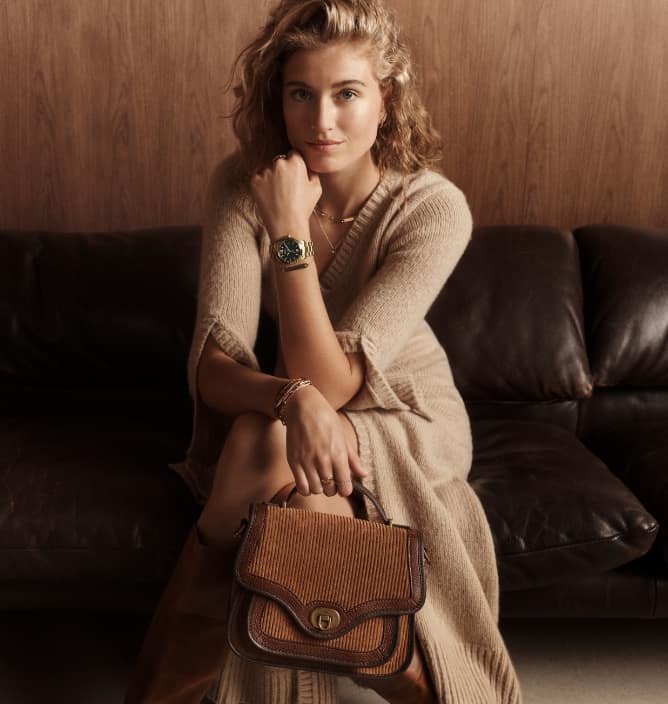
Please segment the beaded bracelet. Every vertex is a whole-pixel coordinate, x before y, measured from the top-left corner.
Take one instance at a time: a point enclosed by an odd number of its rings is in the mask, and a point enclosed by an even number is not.
[[[280,419],[284,426],[286,424],[284,413],[286,404],[290,397],[299,389],[312,383],[309,379],[301,377],[289,381],[280,388],[274,404],[274,411],[276,418]]]

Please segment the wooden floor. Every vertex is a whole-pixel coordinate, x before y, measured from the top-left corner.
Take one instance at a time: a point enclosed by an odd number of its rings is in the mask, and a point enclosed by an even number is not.
[[[525,704],[664,704],[668,701],[668,621],[604,620],[506,620],[500,626],[521,681]],[[0,643],[0,704],[122,704],[127,676],[142,639],[148,619],[135,615],[83,614],[79,612],[1,614]],[[342,682],[340,692],[341,704],[371,704],[382,701],[370,692],[368,696]]]

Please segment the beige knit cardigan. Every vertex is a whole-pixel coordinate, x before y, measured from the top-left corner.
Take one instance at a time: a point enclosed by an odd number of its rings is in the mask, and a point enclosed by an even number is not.
[[[365,383],[359,392],[343,409],[356,431],[362,465],[371,472],[365,480],[393,520],[422,530],[430,563],[427,567],[427,599],[416,620],[417,633],[441,701],[450,704],[515,704],[522,701],[517,677],[498,628],[499,587],[493,540],[483,508],[467,481],[472,455],[470,423],[461,397],[455,386],[447,356],[424,317],[464,250],[471,236],[472,218],[465,196],[454,184],[436,172],[424,170],[406,178],[387,171],[363,207],[326,270],[320,274],[320,289],[334,329],[344,352],[363,352],[366,365]],[[187,483],[197,500],[203,503],[210,492],[213,474],[231,419],[210,410],[199,398],[195,373],[209,332],[228,355],[254,369],[260,369],[254,350],[261,306],[277,321],[275,274],[269,253],[270,239],[253,211],[252,198],[236,174],[239,161],[234,156],[220,163],[210,183],[203,233],[196,323],[188,365],[189,389],[195,404],[193,436],[185,461],[170,465]],[[333,704],[336,700],[336,676],[266,667],[244,662],[230,653],[223,668],[218,697],[219,704]]]

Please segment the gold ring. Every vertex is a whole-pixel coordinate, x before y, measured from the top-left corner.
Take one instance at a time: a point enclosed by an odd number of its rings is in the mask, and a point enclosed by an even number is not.
[[[286,159],[288,158],[287,155],[283,154],[277,154],[272,160],[272,162],[275,162],[280,159]]]
[[[321,479],[321,481],[322,485],[331,483],[334,481],[334,477],[332,477],[334,476],[328,477]]]

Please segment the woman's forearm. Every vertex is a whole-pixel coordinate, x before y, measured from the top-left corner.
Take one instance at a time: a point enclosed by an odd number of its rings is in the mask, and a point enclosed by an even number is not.
[[[274,405],[279,389],[290,380],[263,373],[242,365],[219,350],[203,359],[199,366],[197,382],[200,396],[206,405],[215,410],[234,417],[244,412],[255,411],[274,419]]]
[[[331,323],[320,289],[315,258],[309,255],[305,267],[284,271],[286,264],[272,260],[276,289],[280,346],[286,375],[290,377],[307,377],[336,411],[346,404],[357,391],[359,373],[357,364],[352,364],[341,348]],[[318,173],[310,173],[301,154],[295,148],[286,155],[277,155],[270,166],[255,173],[250,180],[250,188],[259,214],[273,243],[288,235],[296,239],[310,240],[309,221],[315,205],[322,195],[322,184]]]
[[[320,288],[315,260],[308,258],[309,267],[286,272],[282,270],[285,265],[274,262],[279,314],[279,335],[284,364],[287,375],[292,378],[301,376],[309,378],[336,410],[344,405],[351,396],[352,377],[350,364],[338,341],[325,306]],[[304,237],[295,233],[294,237]]]

